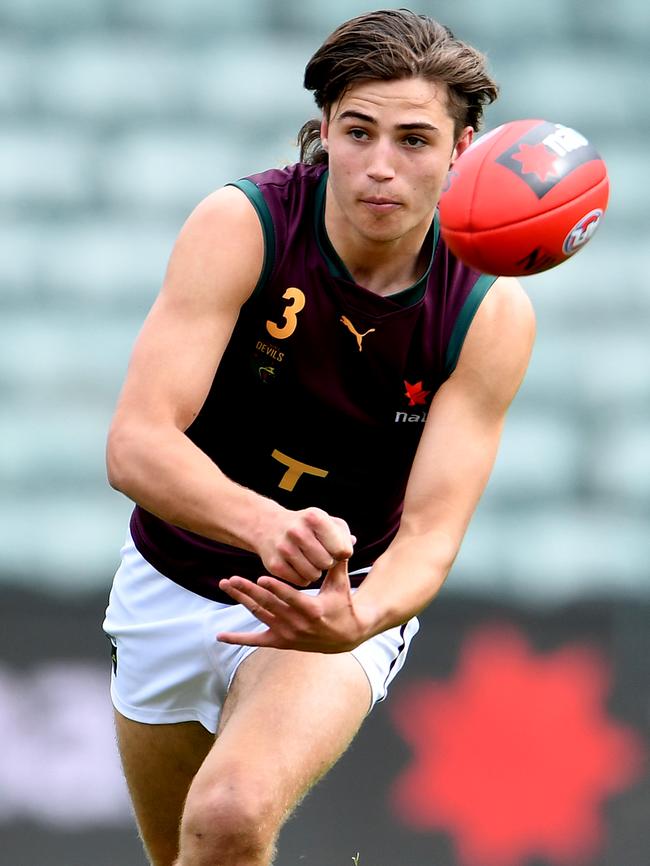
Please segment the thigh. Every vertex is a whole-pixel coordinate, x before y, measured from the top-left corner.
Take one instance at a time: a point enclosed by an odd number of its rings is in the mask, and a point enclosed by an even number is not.
[[[215,732],[230,678],[249,648],[223,644],[216,641],[218,631],[264,628],[260,622],[240,622],[238,611],[253,620],[247,610],[239,605],[221,604],[202,597],[176,584],[158,571],[141,556],[128,538],[122,552],[122,561],[114,580],[103,626],[113,646],[113,668],[111,678],[111,696],[115,709],[129,719],[151,725],[169,725],[190,721],[200,722],[208,731]]]
[[[152,725],[130,720],[116,711],[115,715],[118,744],[123,767],[141,836],[153,866],[173,866],[178,852],[178,838],[181,815],[190,784],[214,742],[214,737],[198,722]]]
[[[358,661],[350,654],[320,654],[262,648],[257,650],[241,664],[234,679],[224,706],[217,740],[198,773],[191,788],[188,803],[210,796],[211,789],[225,779],[235,797],[261,800],[270,820],[278,827],[308,790],[341,756],[357,732],[371,705],[372,693],[367,677]]]

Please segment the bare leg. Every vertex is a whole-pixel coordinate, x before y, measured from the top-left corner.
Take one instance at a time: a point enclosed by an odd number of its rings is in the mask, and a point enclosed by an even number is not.
[[[218,738],[191,785],[181,825],[180,854],[176,866],[269,866],[279,829],[305,793],[332,766],[348,746],[365,717],[370,703],[370,687],[361,666],[349,653],[329,655],[260,648],[242,663],[227,699]]]
[[[196,722],[165,725],[142,724],[128,719],[116,711],[115,716],[118,741],[123,767],[142,839],[153,866],[172,866],[177,856],[180,820],[183,807],[191,782],[214,742],[214,736]]]

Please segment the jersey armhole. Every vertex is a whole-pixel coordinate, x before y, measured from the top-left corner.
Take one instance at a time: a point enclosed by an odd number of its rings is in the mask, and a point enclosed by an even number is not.
[[[445,374],[447,378],[451,375],[456,367],[466,335],[477,311],[486,294],[498,277],[490,275],[481,275],[473,286],[462,307],[452,330],[445,357]]]
[[[262,227],[264,242],[264,256],[262,270],[256,286],[251,296],[255,296],[266,282],[272,271],[275,261],[275,231],[271,214],[266,201],[258,186],[247,178],[225,184],[240,189],[247,197],[257,212]]]

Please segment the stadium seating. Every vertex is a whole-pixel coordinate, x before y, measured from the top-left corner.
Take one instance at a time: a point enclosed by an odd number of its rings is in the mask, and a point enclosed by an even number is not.
[[[126,2],[59,0],[5,0],[0,11],[0,228],[4,249],[0,262],[0,551],[0,580],[48,587],[97,589],[110,583],[130,504],[106,485],[103,464],[104,436],[135,336],[160,284],[175,235],[194,205],[215,187],[232,178],[295,159],[294,135],[304,118],[316,115],[309,96],[301,91],[301,72],[310,52],[339,21],[365,9],[365,4],[336,0],[325,4],[295,0],[244,0],[228,5],[205,0]],[[489,591],[547,602],[577,593],[614,594],[648,590],[650,483],[650,296],[646,167],[650,108],[638,94],[649,67],[642,37],[650,25],[650,8],[639,0],[618,0],[616,17],[602,1],[582,8],[565,2],[461,4],[448,0],[423,7],[487,51],[504,96],[488,113],[488,127],[516,117],[538,116],[575,126],[592,139],[608,163],[612,181],[611,209],[592,244],[569,264],[525,282],[539,316],[539,336],[529,375],[512,409],[495,471],[446,591]]]

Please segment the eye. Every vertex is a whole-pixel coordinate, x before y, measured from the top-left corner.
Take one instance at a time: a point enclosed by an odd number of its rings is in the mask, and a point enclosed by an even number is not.
[[[404,138],[404,143],[409,147],[414,148],[418,148],[426,145],[427,141],[421,137],[416,135],[409,135]]]
[[[362,141],[368,139],[368,133],[364,130],[360,128],[353,128],[348,131],[348,135],[356,141]]]

